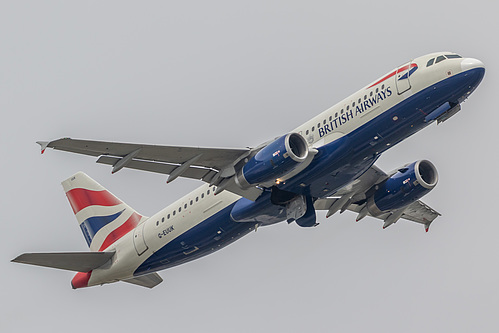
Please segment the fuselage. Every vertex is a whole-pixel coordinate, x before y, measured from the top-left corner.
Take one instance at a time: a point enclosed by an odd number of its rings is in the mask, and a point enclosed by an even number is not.
[[[363,174],[384,151],[432,123],[431,113],[446,103],[452,106],[460,104],[469,96],[482,80],[485,70],[483,64],[476,59],[462,58],[451,52],[439,52],[417,58],[389,72],[292,131],[301,134],[310,146],[318,151],[304,169],[269,184],[285,191],[302,194],[315,198],[331,196]],[[286,214],[281,206],[272,204],[270,198],[270,192],[266,191],[253,203],[229,191],[224,191],[215,195],[216,187],[206,184],[178,200],[140,224],[136,228],[108,247],[105,251],[116,251],[111,264],[93,271],[88,281],[88,286],[112,282],[146,274],[185,263],[216,251],[249,233],[261,225],[267,225],[286,220]],[[254,215],[243,221],[236,221],[230,213],[236,205],[254,204]]]

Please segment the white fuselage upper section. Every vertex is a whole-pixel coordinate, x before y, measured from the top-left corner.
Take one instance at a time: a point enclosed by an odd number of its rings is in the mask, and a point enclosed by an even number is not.
[[[419,57],[395,69],[371,83],[295,129],[292,131],[302,134],[310,145],[319,147],[329,143],[353,131],[409,97],[432,85],[453,75],[459,74],[464,70],[470,69],[474,66],[479,66],[474,59],[458,58],[446,60],[426,68],[427,60],[446,54],[454,54],[450,52],[439,52]],[[409,89],[404,91],[405,87],[400,87],[397,80],[410,70],[413,63],[418,67],[408,78]],[[398,73],[397,71],[409,66],[408,70],[404,70]]]

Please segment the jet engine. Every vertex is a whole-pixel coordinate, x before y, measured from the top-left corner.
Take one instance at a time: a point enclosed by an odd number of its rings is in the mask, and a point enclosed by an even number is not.
[[[376,185],[375,191],[368,199],[367,204],[369,211],[372,215],[376,216],[388,211],[394,211],[406,206],[419,199],[432,190],[436,185],[438,181],[438,174],[436,169],[432,163],[426,160],[420,160],[401,168],[392,176],[383,183]]]
[[[241,187],[246,188],[250,186],[273,181],[289,173],[301,163],[307,159],[309,153],[307,143],[303,137],[297,133],[289,133],[277,139],[263,148],[244,165],[237,176],[237,181]]]

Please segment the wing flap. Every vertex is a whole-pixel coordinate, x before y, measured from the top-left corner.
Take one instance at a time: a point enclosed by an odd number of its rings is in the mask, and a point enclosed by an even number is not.
[[[152,172],[166,174],[171,174],[179,165],[169,163],[148,161],[144,160],[132,160],[126,164],[125,168]],[[199,167],[190,167],[182,173],[182,177],[190,178],[195,179],[201,179],[205,178],[208,174],[217,172],[211,169],[207,168]],[[99,157],[97,163],[105,164],[110,165],[115,165],[122,158],[111,156],[104,155]]]
[[[426,225],[429,225],[435,218],[442,215],[427,205],[423,201],[418,200],[407,207],[404,211],[402,217],[408,220]]]
[[[133,284],[144,287],[151,288],[152,288],[163,282],[163,279],[156,273],[153,273],[145,275],[129,279],[123,280],[121,281],[128,283]]]
[[[80,272],[88,272],[103,265],[111,259],[115,252],[69,252],[67,253],[24,253],[12,260],[12,262],[41,266],[66,270]]]

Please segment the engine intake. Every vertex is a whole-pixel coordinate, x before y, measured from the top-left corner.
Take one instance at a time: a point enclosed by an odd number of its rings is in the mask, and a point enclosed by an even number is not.
[[[238,174],[237,180],[241,187],[246,188],[252,185],[256,185],[267,182],[272,181],[289,173],[298,165],[307,159],[309,151],[306,140],[299,133],[289,133],[277,139],[262,149],[246,163]]]
[[[438,181],[438,173],[435,167],[430,161],[424,160],[419,160],[400,169],[392,176],[383,183],[378,185],[374,194],[369,197],[367,202],[369,211],[372,215],[376,216],[388,211],[393,211],[406,206],[419,199],[431,191],[436,185]]]

